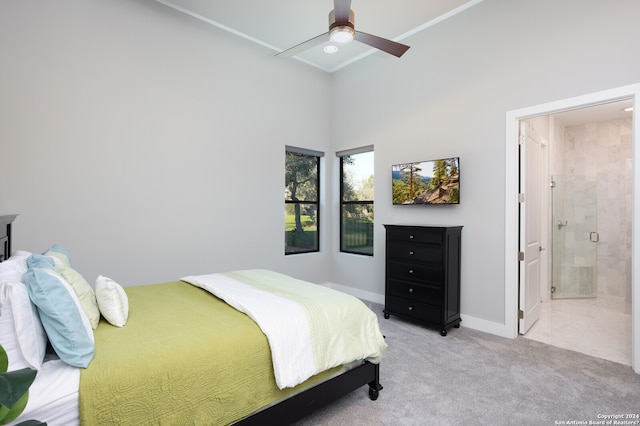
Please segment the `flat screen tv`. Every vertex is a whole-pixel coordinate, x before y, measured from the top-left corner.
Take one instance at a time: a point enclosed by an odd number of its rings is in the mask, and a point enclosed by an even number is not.
[[[435,160],[398,164],[392,166],[392,200],[394,205],[455,204],[460,204],[460,176],[459,157],[453,157]]]

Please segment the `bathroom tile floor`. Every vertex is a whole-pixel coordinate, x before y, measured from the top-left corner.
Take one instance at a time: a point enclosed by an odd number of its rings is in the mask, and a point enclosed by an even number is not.
[[[631,365],[631,308],[629,303],[625,303],[623,298],[600,295],[596,298],[584,299],[562,299],[550,300],[541,304],[541,311],[540,318],[523,337],[563,348],[572,350],[627,365]]]

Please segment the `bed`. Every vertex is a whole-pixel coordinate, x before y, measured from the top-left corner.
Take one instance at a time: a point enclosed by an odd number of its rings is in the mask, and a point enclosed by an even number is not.
[[[0,216],[0,239],[6,242],[2,254],[5,261],[0,267],[0,307],[4,320],[7,305],[12,302],[14,310],[37,312],[43,324],[32,319],[28,334],[39,337],[38,350],[23,350],[23,358],[9,368],[27,367],[39,369],[25,412],[16,420],[39,419],[51,425],[144,423],[163,424],[289,424],[355,390],[367,385],[370,399],[376,400],[382,387],[379,378],[379,363],[386,345],[378,327],[377,318],[362,302],[344,294],[271,271],[248,270],[183,277],[177,281],[124,288],[106,277],[99,277],[95,285],[96,303],[99,313],[97,324],[90,310],[80,319],[88,340],[74,342],[78,353],[69,354],[58,342],[59,338],[50,328],[33,283],[44,263],[65,272],[68,293],[75,279],[70,274],[71,256],[55,245],[41,255],[10,250],[10,225],[15,217]],[[20,270],[26,283],[8,280],[6,270]],[[23,304],[26,308],[16,308],[16,298],[30,296]],[[82,297],[78,294],[74,302],[78,312],[82,312]],[[322,320],[307,323],[305,319],[317,316]],[[50,342],[48,351],[41,348],[43,340]],[[46,279],[60,276],[47,270]],[[102,309],[104,299],[114,302]],[[355,308],[357,320],[349,316]],[[0,327],[8,326],[2,319]]]

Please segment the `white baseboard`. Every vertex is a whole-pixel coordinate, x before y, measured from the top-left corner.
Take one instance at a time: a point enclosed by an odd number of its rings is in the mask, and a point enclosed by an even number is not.
[[[351,295],[360,299],[363,299],[367,301],[384,305],[385,301],[385,298],[383,294],[379,294],[346,286],[338,284],[332,283],[324,283],[323,285],[327,287],[332,288]]]
[[[473,329],[506,338],[513,338],[508,331],[506,325],[462,314],[461,315],[461,320],[462,318],[461,326]]]
[[[461,326],[507,338],[513,338],[513,336],[509,333],[505,324],[498,323],[462,314],[460,319],[462,319]],[[351,287],[333,283],[323,283],[324,286],[338,290],[363,300],[384,305],[385,301],[385,297],[383,294],[379,294]]]

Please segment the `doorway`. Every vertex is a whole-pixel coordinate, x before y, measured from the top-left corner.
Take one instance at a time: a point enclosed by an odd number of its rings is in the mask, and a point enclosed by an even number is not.
[[[548,187],[550,209],[541,211],[541,216],[550,216],[549,226],[546,232],[549,236],[548,250],[543,252],[550,259],[549,284],[541,289],[539,320],[527,331],[519,328],[524,337],[621,363],[631,366],[631,215],[632,113],[626,110],[633,103],[628,99],[573,110],[569,113],[561,113],[524,120],[537,123],[536,127],[547,131],[550,156],[550,171],[541,181]]]
[[[558,113],[596,105],[605,104],[624,99],[631,99],[635,107],[634,118],[637,110],[640,93],[640,83],[604,91],[507,112],[506,116],[505,165],[506,169],[505,198],[505,335],[514,338],[518,335],[518,314],[519,310],[518,287],[519,258],[517,254],[519,249],[518,224],[519,199],[518,176],[518,126],[521,121],[535,117]],[[640,317],[637,313],[640,306],[640,279],[636,279],[638,275],[640,262],[639,250],[631,251],[630,271],[631,281],[631,306],[632,316],[631,345],[632,349],[631,364],[636,372],[640,374]],[[639,160],[637,155],[630,161],[633,171],[630,178],[632,187],[630,196],[631,218],[634,228],[631,234],[631,247],[640,247],[640,234],[635,226],[640,219],[640,178],[637,172]],[[632,145],[640,140],[640,133],[637,124],[633,126]],[[550,268],[546,273],[551,274]]]

